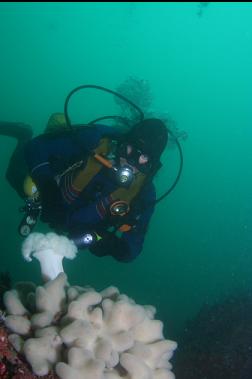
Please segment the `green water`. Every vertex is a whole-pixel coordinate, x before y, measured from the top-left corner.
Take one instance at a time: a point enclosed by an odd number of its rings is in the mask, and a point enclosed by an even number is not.
[[[22,121],[32,125],[36,135],[42,132],[51,113],[62,112],[65,98],[71,89],[81,84],[97,84],[114,89],[130,75],[149,81],[154,97],[153,107],[159,112],[168,112],[180,128],[188,133],[188,139],[181,142],[184,155],[184,168],[180,182],[170,196],[159,204],[152,219],[142,253],[134,262],[127,264],[118,263],[111,258],[97,258],[88,253],[80,253],[75,261],[65,262],[65,268],[72,284],[90,284],[98,290],[112,284],[141,304],[154,304],[158,309],[157,317],[164,321],[166,336],[175,340],[185,320],[193,316],[205,302],[213,302],[223,294],[252,287],[252,243],[251,160],[252,114],[251,108],[252,80],[252,3],[209,3],[198,17],[199,3],[30,3],[2,3],[0,5],[0,80],[1,120]],[[40,273],[37,261],[25,263],[20,254],[21,240],[16,232],[21,216],[17,209],[23,204],[5,180],[5,170],[16,142],[8,137],[0,137],[1,159],[0,163],[1,181],[1,271],[9,270],[15,280],[33,280],[40,284]],[[178,165],[178,153],[173,149],[165,152],[162,159],[164,166],[156,178],[157,192],[161,195],[171,183]],[[108,115],[109,100],[92,95],[76,113],[79,119],[89,117],[95,110]],[[37,230],[48,230],[41,224]]]

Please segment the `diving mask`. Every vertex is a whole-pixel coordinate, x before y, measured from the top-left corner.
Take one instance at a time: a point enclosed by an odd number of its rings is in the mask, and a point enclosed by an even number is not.
[[[117,152],[117,156],[125,160],[126,162],[126,167],[128,162],[129,167],[135,168],[142,173],[146,174],[150,173],[150,172],[152,168],[152,164],[151,159],[149,154],[144,152],[141,148],[136,145],[129,143],[122,143],[119,147]]]

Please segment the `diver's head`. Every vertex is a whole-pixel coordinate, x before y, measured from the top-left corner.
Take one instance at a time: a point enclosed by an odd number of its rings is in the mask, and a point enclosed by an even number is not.
[[[160,157],[166,146],[168,141],[168,132],[164,123],[159,119],[151,119],[147,119],[133,126],[129,133],[126,134],[124,139],[120,145],[118,151],[118,155],[121,165],[128,165],[136,172],[140,171],[141,173],[154,175],[161,166]]]

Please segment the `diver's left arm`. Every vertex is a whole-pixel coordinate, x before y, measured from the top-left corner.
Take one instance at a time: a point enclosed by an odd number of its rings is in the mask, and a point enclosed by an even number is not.
[[[153,212],[153,207],[150,207],[140,214],[134,227],[130,231],[121,233],[121,236],[117,233],[111,232],[106,232],[102,235],[102,239],[101,239],[88,249],[93,253],[93,254],[100,257],[110,255],[118,261],[125,262],[130,262],[136,258],[140,253],[142,249],[147,229],[151,216]]]

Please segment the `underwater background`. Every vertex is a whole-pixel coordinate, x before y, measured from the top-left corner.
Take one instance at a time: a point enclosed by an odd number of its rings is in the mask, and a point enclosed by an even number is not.
[[[65,98],[72,89],[82,84],[94,84],[104,86],[114,90],[130,76],[147,82],[152,94],[151,111],[158,115],[168,115],[187,138],[179,140],[183,149],[184,167],[180,181],[172,193],[158,204],[152,218],[141,255],[134,261],[128,264],[119,263],[111,258],[98,258],[87,252],[81,252],[74,261],[63,262],[71,284],[90,285],[100,290],[112,284],[141,304],[153,304],[157,309],[156,318],[163,320],[165,337],[177,340],[186,320],[193,318],[203,304],[212,304],[223,296],[252,288],[252,244],[252,198],[251,194],[252,176],[252,109],[251,105],[252,85],[252,4],[243,2],[199,3],[195,2],[145,3],[97,3],[9,3],[1,2],[0,7],[0,120],[25,122],[33,126],[35,136],[42,133],[51,114],[55,112],[63,112]],[[1,253],[0,272],[9,271],[14,281],[32,280],[39,284],[41,280],[38,262],[26,263],[21,256],[21,241],[16,229],[23,215],[18,211],[23,202],[5,180],[5,172],[16,141],[0,135],[1,208],[0,217],[1,239]],[[78,121],[85,122],[118,110],[109,96],[91,91],[82,93],[71,109],[71,115]],[[174,181],[179,165],[179,154],[175,147],[169,147],[162,157],[163,166],[155,180],[158,196],[162,195]],[[40,224],[35,231],[49,231],[45,225]]]

